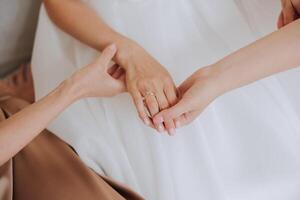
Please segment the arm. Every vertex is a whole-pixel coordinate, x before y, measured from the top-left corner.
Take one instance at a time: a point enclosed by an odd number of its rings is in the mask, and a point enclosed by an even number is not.
[[[236,88],[246,85],[263,78],[289,69],[294,68],[300,65],[300,58],[299,54],[300,44],[300,19],[269,35],[241,49],[210,66],[199,69],[180,86],[179,90],[182,94],[182,98],[177,105],[156,115],[154,119],[155,123],[160,123],[165,120],[173,119],[181,115],[181,119],[177,121],[178,126],[188,124],[198,116],[209,103],[219,96]]]
[[[128,91],[131,95],[137,109],[140,118],[146,125],[153,126],[152,121],[145,110],[144,105],[147,105],[150,115],[153,116],[163,109],[167,108],[172,105],[177,101],[176,88],[174,83],[168,71],[139,45],[133,41],[110,28],[101,18],[96,12],[78,0],[44,0],[48,14],[54,23],[64,31],[70,34],[75,38],[97,50],[101,51],[103,47],[110,43],[114,43],[117,45],[118,51],[113,60],[126,71],[126,83]],[[169,121],[164,124],[157,124],[156,129],[161,132],[164,131],[164,126],[170,133],[175,131],[175,126],[173,121]]]
[[[215,77],[223,86],[222,90],[226,92],[236,88],[250,83],[268,76],[299,66],[300,62],[299,49],[300,51],[300,20],[297,20],[289,25],[271,34],[228,56],[221,60],[211,67],[212,73]]]
[[[24,147],[40,133],[55,117],[76,100],[86,97],[107,96],[112,96],[120,92],[124,89],[124,85],[122,81],[112,78],[107,72],[107,67],[111,58],[114,56],[116,51],[114,45],[110,48],[106,49],[100,58],[93,63],[83,68],[75,73],[68,79],[63,82],[55,89],[39,101],[29,106],[12,116],[8,119],[0,123],[0,166],[15,155],[19,151]]]
[[[131,41],[127,38],[111,29],[97,14],[96,12],[87,6],[79,0],[43,0],[48,14],[52,21],[60,28],[64,31],[80,41],[99,51],[102,51],[104,47],[112,43],[117,44],[118,51],[116,57],[119,57],[118,54],[123,53],[122,49],[127,48],[126,45],[130,45]],[[123,52],[126,53],[126,51]]]
[[[286,25],[298,19],[299,19],[300,15],[300,0],[281,0],[282,9],[278,18],[277,24],[278,28],[281,28]]]

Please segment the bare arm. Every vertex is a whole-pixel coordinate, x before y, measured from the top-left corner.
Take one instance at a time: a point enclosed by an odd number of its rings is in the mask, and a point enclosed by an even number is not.
[[[111,59],[115,54],[115,50],[107,49],[98,60],[78,71],[62,83],[53,91],[39,101],[29,106],[12,116],[8,119],[0,123],[0,166],[15,155],[19,151],[24,147],[40,133],[56,116],[76,100],[86,97],[107,96],[112,96],[120,92],[124,89],[124,85],[122,81],[112,78],[107,72],[107,67]]]
[[[226,57],[211,67],[212,73],[223,86],[223,91],[228,91],[233,89],[250,83],[257,80],[298,66],[300,65],[300,19],[273,33]]]
[[[98,16],[96,12],[87,6],[82,2],[78,0],[43,0],[48,14],[52,21],[60,28],[64,31],[80,41],[100,51],[109,44],[113,43],[117,45],[119,52],[127,42],[129,42],[127,38],[116,32],[112,29]]]
[[[126,83],[128,91],[131,95],[141,119],[146,125],[153,126],[152,121],[145,110],[144,105],[146,105],[151,116],[153,116],[163,109],[167,108],[172,105],[177,101],[176,88],[174,83],[168,71],[156,60],[141,47],[137,43],[115,31],[106,24],[97,13],[79,0],[44,0],[48,14],[54,23],[63,30],[82,42],[100,51],[101,51],[103,47],[110,43],[114,43],[118,46],[118,51],[114,59],[114,61],[126,71]],[[161,132],[166,128],[170,134],[175,132],[174,131],[175,126],[172,120],[163,124],[157,124],[156,129]]]
[[[19,151],[23,148],[41,132],[47,125],[51,121],[66,107],[71,104],[74,94],[70,91],[71,89],[64,83],[48,95],[39,101],[27,107],[19,112],[8,119],[0,123],[0,166],[12,157]]]
[[[292,23],[269,35],[233,53],[214,64],[200,69],[191,76],[179,87],[182,97],[178,104],[173,107],[162,112],[155,116],[154,121],[156,123],[160,123],[165,120],[169,120],[181,116],[180,120],[177,121],[178,127],[189,123],[195,119],[214,99],[223,94],[236,88],[246,85],[263,78],[286,70],[300,66],[300,20],[297,20]]]

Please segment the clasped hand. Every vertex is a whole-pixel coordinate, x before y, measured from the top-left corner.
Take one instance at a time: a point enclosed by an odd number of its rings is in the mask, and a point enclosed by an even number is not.
[[[134,102],[139,116],[144,123],[160,132],[168,132],[170,136],[175,134],[175,129],[187,124],[191,122],[212,100],[218,96],[220,90],[215,86],[210,68],[210,67],[203,68],[197,71],[177,88],[176,87],[168,71],[141,47],[132,41],[126,40],[119,48],[115,58],[116,63],[125,70],[125,82],[128,90]]]
[[[229,88],[225,86],[227,81],[223,81],[224,84],[220,84],[221,72],[217,70],[217,64],[201,68],[189,77],[177,88],[176,87],[168,71],[156,60],[150,55],[144,49],[134,42],[128,39],[124,39],[124,41],[118,43],[118,48],[114,55],[110,55],[116,63],[115,67],[111,68],[109,73],[113,79],[109,78],[108,74],[104,74],[105,84],[100,84],[99,87],[104,87],[107,96],[120,92],[124,89],[121,81],[125,85],[133,100],[140,118],[145,124],[162,132],[166,131],[171,135],[175,135],[175,129],[185,125],[191,122],[216,98],[226,92]],[[282,0],[282,10],[278,22],[278,27],[280,28],[299,18],[300,4],[300,0]],[[91,85],[90,79],[86,79],[86,84]],[[94,91],[101,91],[97,87]],[[114,88],[109,87],[113,84]],[[98,96],[96,94],[91,96]]]

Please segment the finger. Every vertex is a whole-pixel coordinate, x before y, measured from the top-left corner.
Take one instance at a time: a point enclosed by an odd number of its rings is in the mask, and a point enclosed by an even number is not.
[[[174,119],[175,125],[177,129],[185,125],[185,119],[184,114]]]
[[[150,113],[151,117],[158,113],[159,111],[159,107],[156,99],[155,96],[149,95],[148,94],[145,98],[145,100],[144,100],[147,107]]]
[[[18,71],[17,75],[16,73],[17,79],[17,83],[19,84],[25,82],[26,79],[24,78],[26,77],[25,74],[26,73],[25,69],[26,71],[25,64],[22,64],[22,65]]]
[[[133,87],[129,87],[128,90],[130,93],[132,97],[137,110],[138,114],[140,118],[145,124],[149,126],[151,125],[151,121],[145,110],[143,99],[140,93],[137,89],[138,88]]]
[[[163,123],[165,127],[165,128],[170,136],[174,136],[176,134],[175,123],[173,119],[169,121],[166,121]]]
[[[289,6],[283,10],[283,13],[284,25],[286,25],[294,21],[294,18],[295,14],[294,10],[292,6]]]
[[[150,116],[151,117],[158,113],[159,111],[159,106],[156,98],[156,94],[154,94],[155,90],[154,87],[155,86],[148,83],[140,83],[139,86],[139,90],[141,95],[144,99],[143,98],[146,108],[148,109]]]
[[[24,64],[22,68],[21,67],[23,79],[25,81],[29,80],[29,79],[31,72],[30,64]]]
[[[180,101],[175,105],[174,106],[159,113],[155,116],[154,115],[153,122],[156,123],[160,123],[170,121],[181,116],[181,115],[190,111],[189,108],[189,102],[184,99],[183,99]]]
[[[126,79],[125,73],[121,75],[118,79],[119,80],[123,82],[124,82],[125,86],[126,86],[125,78]]]
[[[160,111],[168,108],[169,107],[169,103],[167,98],[164,92],[165,91],[159,90],[157,89],[155,93],[156,94],[155,98],[156,97],[159,108]]]
[[[31,64],[29,63],[27,63],[25,69],[26,67],[26,80],[30,79],[28,80],[32,81],[32,71]]]
[[[173,83],[170,83],[166,85],[164,89],[165,96],[166,96],[170,106],[175,105],[177,102],[177,90]]]
[[[169,108],[169,103],[164,92],[162,91],[158,91],[156,92],[156,96],[159,106],[160,110],[164,110],[168,108]],[[168,131],[169,135],[173,136],[174,134],[175,136],[175,124],[173,120],[169,120],[171,121],[165,121],[164,124],[165,129]],[[154,125],[158,126],[163,126],[163,124],[161,123],[157,124]]]
[[[110,45],[103,50],[102,53],[98,59],[96,59],[95,63],[101,65],[99,66],[104,66],[106,70],[109,66],[109,64],[114,56],[115,56],[117,49],[116,45],[114,44],[112,44]]]
[[[176,88],[175,87],[172,81],[168,84],[167,84],[164,90],[164,93],[168,101],[170,107],[176,104],[178,100],[178,95],[179,95]],[[176,121],[172,120],[176,118],[171,118],[173,119],[164,120],[164,124],[170,135],[174,135],[175,133],[175,126],[176,128],[175,122]]]
[[[185,120],[183,117],[185,116],[181,115],[181,116],[174,118],[173,121],[176,129],[178,129],[182,127],[183,125],[184,127],[185,122],[184,124]]]
[[[282,28],[284,25],[283,14],[282,10],[278,18],[277,25],[278,29]]]
[[[193,112],[188,112],[183,114],[175,120],[176,126],[176,128],[181,128],[179,127],[185,126],[191,123],[199,114],[197,111],[191,111]]]
[[[110,67],[107,71],[107,72],[109,75],[113,75],[119,67],[117,64],[114,64],[114,65]]]
[[[159,109],[159,111],[161,111],[168,108],[169,107],[169,103],[163,91],[161,90],[157,90],[156,93],[156,98],[158,103]],[[163,132],[165,129],[165,128],[169,131],[168,127],[169,128],[172,127],[172,124],[169,124],[174,122],[172,122],[168,123],[170,122],[164,124],[162,123],[155,124],[155,125],[157,128],[159,132]],[[157,114],[156,112],[155,114]],[[174,125],[173,126],[174,128]]]
[[[125,72],[123,68],[119,67],[118,68],[112,75],[113,78],[118,79],[122,76],[120,75],[123,75]]]

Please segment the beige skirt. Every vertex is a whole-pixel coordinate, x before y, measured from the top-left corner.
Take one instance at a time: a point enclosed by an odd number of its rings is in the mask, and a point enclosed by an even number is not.
[[[45,129],[40,135],[21,151],[12,159],[0,167],[0,199],[5,200],[85,200],[142,200],[143,198],[125,186],[106,177],[99,176],[93,171],[84,165],[84,164],[70,146]],[[10,115],[25,107],[29,104],[22,100],[14,98],[10,98],[5,100],[0,101],[0,119],[4,120]]]

